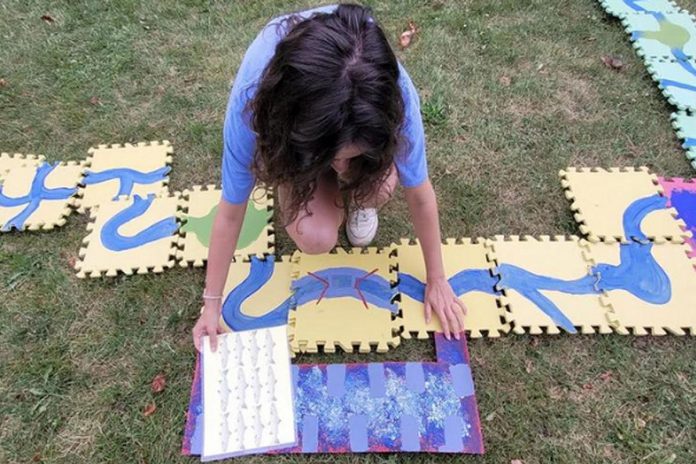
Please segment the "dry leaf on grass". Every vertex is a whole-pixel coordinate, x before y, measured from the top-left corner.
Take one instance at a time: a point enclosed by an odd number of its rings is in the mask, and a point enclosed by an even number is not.
[[[154,403],[150,403],[144,408],[143,412],[143,416],[147,417],[153,414],[156,410],[156,406]]]
[[[5,87],[9,84],[8,83],[6,79],[0,79],[0,88]]]
[[[510,464],[523,464],[525,463],[521,460],[517,459],[514,459],[510,461]]]
[[[533,364],[531,360],[527,359],[525,361],[525,370],[528,374],[532,372],[533,370]]]
[[[102,106],[102,102],[101,101],[98,97],[94,96],[93,95],[90,99],[90,104],[97,106],[96,105]]]
[[[42,20],[48,24],[52,24],[56,21],[55,20],[52,16],[48,14],[45,14],[41,16],[41,20]]]
[[[624,64],[622,60],[618,57],[610,55],[602,55],[601,59],[605,66],[613,70],[620,71],[624,68]]]
[[[510,86],[511,82],[511,81],[510,77],[504,75],[499,78],[499,82],[502,86],[506,87]]]
[[[151,383],[151,389],[153,393],[159,393],[163,391],[165,389],[166,385],[166,381],[165,377],[163,373],[158,373],[153,379]]]
[[[414,21],[409,21],[408,29],[400,35],[399,42],[401,49],[404,49],[410,46],[411,43],[416,34],[419,32],[419,28],[417,26]]]

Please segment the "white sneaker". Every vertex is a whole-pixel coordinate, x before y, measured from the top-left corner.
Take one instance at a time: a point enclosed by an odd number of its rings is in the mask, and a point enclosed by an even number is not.
[[[346,227],[346,234],[351,244],[356,247],[365,247],[369,245],[375,237],[378,227],[378,216],[376,208],[367,208],[365,209],[355,209],[350,211]]]

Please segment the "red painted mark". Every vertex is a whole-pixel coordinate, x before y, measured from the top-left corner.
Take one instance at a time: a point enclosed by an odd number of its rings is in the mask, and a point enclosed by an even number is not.
[[[308,275],[309,275],[320,281],[323,285],[324,287],[316,303],[317,306],[326,293],[330,285],[328,280],[321,277],[313,273],[308,271]]]
[[[369,309],[367,302],[362,292],[359,287],[362,282],[378,271],[378,268],[375,268],[375,269],[361,277],[357,278],[354,287],[356,290],[366,309]]]

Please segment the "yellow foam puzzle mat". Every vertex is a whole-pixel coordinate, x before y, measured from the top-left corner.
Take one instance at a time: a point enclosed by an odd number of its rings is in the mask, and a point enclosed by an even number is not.
[[[471,338],[478,338],[483,336],[496,337],[509,331],[509,326],[504,320],[505,312],[498,304],[495,292],[495,285],[498,279],[491,274],[491,265],[487,259],[487,250],[482,239],[473,240],[466,238],[459,243],[450,238],[442,247],[443,263],[447,279],[467,309],[464,321],[466,331]],[[400,303],[403,321],[403,338],[410,338],[413,332],[419,338],[427,338],[430,332],[443,332],[437,315],[433,313],[430,323],[426,323],[423,304],[426,276],[425,266],[420,245],[416,242],[411,244],[408,239],[402,239],[400,244],[395,246],[397,251]]]
[[[223,304],[220,323],[221,328],[226,332],[243,330],[248,329],[255,321],[262,322],[264,317],[275,312],[283,313],[287,324],[287,312],[292,305],[291,278],[292,265],[290,256],[283,256],[279,258],[268,256],[264,258],[253,257],[251,261],[236,259],[230,265],[223,293]]]
[[[601,242],[590,245],[587,252],[589,257],[598,264],[595,271],[598,276],[597,286],[602,292],[601,300],[607,309],[607,319],[616,333],[622,334],[647,335],[664,335],[668,333],[675,335],[696,334],[696,260],[688,256],[690,245],[668,243],[654,244],[650,243],[610,244]]]
[[[79,260],[75,266],[79,278],[87,277],[116,276],[119,271],[129,275],[134,273],[143,274],[150,272],[160,272],[173,266],[175,262],[178,223],[177,222],[179,192],[171,195],[159,196],[152,194],[145,196],[122,197],[101,204],[90,212],[92,220],[88,225],[89,234],[83,241],[83,246],[79,253]]]
[[[291,349],[295,352],[317,353],[322,345],[325,352],[335,352],[336,346],[349,353],[356,345],[361,353],[370,352],[373,344],[378,352],[385,352],[401,343],[399,333],[402,323],[398,315],[398,307],[396,303],[396,288],[395,262],[392,250],[380,250],[376,248],[354,249],[347,251],[338,248],[335,252],[318,255],[310,255],[299,252],[293,254],[292,287],[297,308],[289,312],[289,335]]]
[[[172,159],[173,148],[168,141],[155,141],[130,144],[99,145],[88,150],[87,166],[85,170],[84,185],[79,191],[78,211],[83,212],[104,202],[108,202],[121,196],[158,194],[168,185],[168,176]]]
[[[182,267],[190,266],[201,267],[207,258],[211,232],[213,223],[221,196],[221,190],[214,185],[208,185],[205,189],[200,186],[195,186],[183,192],[181,201],[182,217],[183,224],[180,230],[179,249],[177,256]],[[235,253],[239,257],[246,257],[250,255],[261,256],[273,253],[274,249],[274,238],[272,221],[273,207],[273,200],[270,192],[262,188],[256,188],[249,199]]]
[[[592,261],[583,254],[590,242],[573,237],[556,236],[552,239],[548,236],[533,237],[525,236],[521,239],[517,236],[497,236],[492,240],[487,240],[486,245],[489,250],[489,260],[495,263],[495,272],[501,277],[497,287],[504,293],[500,297],[501,304],[506,307],[515,333],[539,334],[544,333],[557,334],[562,329],[569,333],[612,333],[606,317],[606,308],[602,305],[595,285],[596,279],[591,272]]]
[[[14,168],[7,171],[5,179],[0,187],[0,231],[51,229],[65,224],[68,215],[72,212],[78,185],[82,176],[83,165],[77,162],[57,163],[42,163],[37,165],[32,159],[27,163],[16,163]]]
[[[635,168],[613,168],[606,170],[599,168],[570,168],[560,172],[562,186],[566,189],[565,196],[572,201],[571,207],[581,230],[591,242],[604,241],[627,241],[635,237],[627,237],[623,227],[624,221],[639,214],[641,202],[649,198],[654,197],[663,202],[662,208],[653,212],[645,218],[641,225],[642,233],[655,242],[671,241],[677,243],[683,243],[691,234],[684,230],[684,222],[676,218],[677,212],[672,208],[668,208],[666,199],[655,175],[649,172],[648,167]]]
[[[4,174],[13,169],[28,166],[38,167],[45,159],[44,155],[22,154],[17,153],[13,154],[2,152],[0,155],[0,180],[3,179]]]

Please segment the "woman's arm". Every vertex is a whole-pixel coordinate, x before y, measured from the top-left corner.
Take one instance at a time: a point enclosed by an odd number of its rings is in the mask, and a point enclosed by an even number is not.
[[[452,332],[457,340],[464,330],[463,315],[467,311],[463,304],[454,293],[446,277],[442,259],[440,227],[436,196],[430,181],[426,181],[417,187],[405,189],[405,195],[416,234],[420,242],[425,262],[427,279],[424,302],[426,321],[430,322],[433,310],[439,318],[445,336],[449,339]]]
[[[229,268],[236,248],[247,206],[247,201],[236,205],[221,198],[212,228],[208,256],[206,278],[205,295],[213,297],[212,299],[204,298],[204,309],[198,321],[193,329],[193,339],[195,347],[201,351],[200,338],[207,334],[211,339],[211,346],[214,352],[217,347],[217,337],[222,301],[222,296]]]

